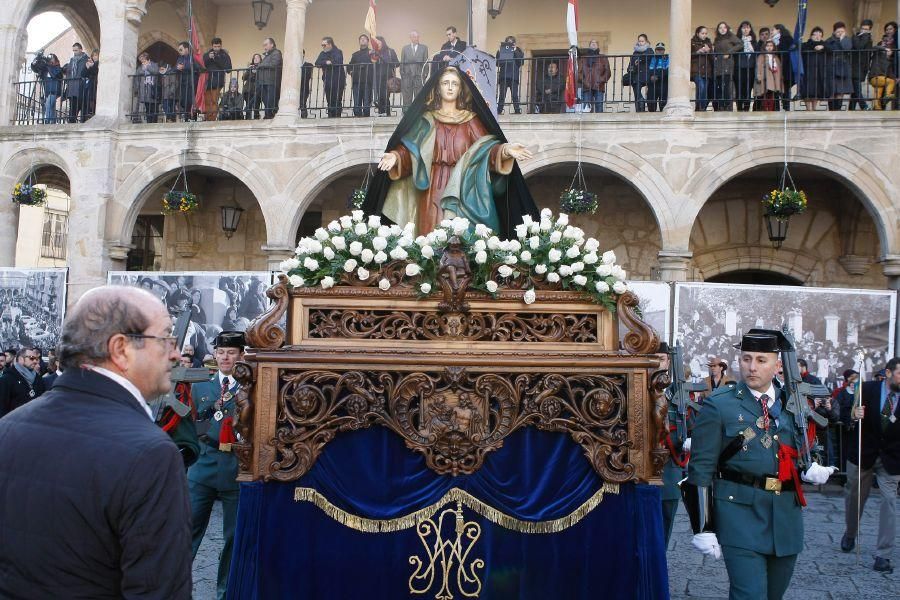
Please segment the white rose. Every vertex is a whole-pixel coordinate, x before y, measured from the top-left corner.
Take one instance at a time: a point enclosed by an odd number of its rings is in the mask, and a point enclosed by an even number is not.
[[[531,304],[535,302],[536,298],[536,294],[533,288],[526,291],[524,295],[524,300],[526,304]]]
[[[495,281],[491,280],[486,282],[485,286],[487,290],[491,293],[496,293],[498,289],[498,285]]]
[[[595,284],[596,291],[600,293],[605,293],[609,292],[610,288],[608,284],[604,281],[597,281]]]
[[[428,245],[428,241],[426,237],[421,235],[415,238],[415,244],[421,247]]]
[[[487,260],[487,253],[483,250],[477,252],[475,258],[475,262],[478,264],[484,264]]]
[[[343,267],[345,271],[349,273],[354,271],[359,263],[354,259],[349,259],[345,262]]]
[[[330,237],[328,231],[323,228],[317,228],[314,233],[315,237],[320,241],[325,241]]]
[[[304,278],[298,275],[292,275],[288,277],[291,287],[303,287],[305,284]]]
[[[521,243],[517,240],[510,240],[507,244],[507,250],[513,252],[519,252],[522,247]]]
[[[482,238],[490,237],[491,231],[486,225],[480,223],[475,226],[475,234]]]
[[[541,230],[540,225],[541,224],[537,222],[533,222],[529,227],[529,232],[532,234],[536,234],[540,232]]]
[[[361,251],[361,260],[367,264],[371,262],[374,258],[374,254],[371,249],[366,248]]]
[[[296,258],[288,258],[280,263],[280,270],[286,273],[300,266],[300,261]]]
[[[452,221],[449,219],[443,219],[439,224],[440,227],[445,228],[451,228],[452,226]]]
[[[570,266],[566,265],[561,265],[558,270],[558,272],[561,276],[566,277],[570,276],[572,274],[572,270]]]
[[[562,233],[559,231],[553,231],[550,235],[549,239],[550,243],[554,244],[559,243],[562,237]]]
[[[546,219],[542,218],[539,224],[539,230],[544,232],[549,231],[552,229],[552,222],[548,219]]]
[[[547,274],[547,281],[553,283],[559,282],[560,280],[560,276],[557,272],[552,272]]]
[[[384,291],[388,290],[391,286],[390,282],[386,278],[382,278],[379,282],[379,288]]]
[[[374,229],[378,229],[381,225],[381,220],[379,215],[370,215],[368,218],[368,227]]]
[[[335,236],[331,238],[331,243],[334,248],[338,250],[342,250],[346,248],[346,241],[344,237],[340,236]]]
[[[599,241],[594,238],[588,238],[585,243],[584,246],[586,252],[590,252],[595,253],[599,248]]]
[[[407,231],[396,224],[392,224],[388,229],[391,235],[398,236],[402,235]],[[408,232],[411,237],[413,230],[412,227]],[[381,228],[378,229],[381,230]]]
[[[363,220],[364,214],[362,210],[355,210],[351,212],[352,220],[356,222],[360,222]]]
[[[452,228],[454,235],[461,235],[465,233],[469,228],[470,222],[466,219],[461,218],[457,218],[453,220]]]
[[[377,251],[380,250],[384,250],[387,246],[387,241],[384,237],[378,236],[372,239],[372,243],[373,249]]]
[[[585,275],[578,274],[573,277],[573,282],[578,285],[582,286],[586,285],[587,281],[587,277],[583,276]]]
[[[492,250],[496,250],[500,248],[501,244],[500,239],[496,236],[491,236],[487,242],[487,247]]]
[[[571,226],[566,226],[563,232],[563,237],[567,239],[575,239],[579,238],[578,231],[577,229]]]
[[[573,273],[578,273],[584,270],[585,265],[584,264],[584,263],[579,261],[571,264],[571,268]]]
[[[421,248],[421,255],[425,258],[432,258],[434,255],[434,251],[432,247],[427,245]]]
[[[596,270],[596,274],[602,277],[607,277],[611,275],[612,271],[612,267],[606,264],[602,264],[597,266]]]
[[[365,223],[356,223],[354,227],[354,233],[355,233],[360,236],[364,235],[368,232],[368,228],[367,228]]]
[[[318,269],[319,265],[318,261],[310,257],[306,257],[303,264],[305,268],[309,270],[314,271]]]
[[[533,236],[529,238],[528,243],[529,241],[529,246],[532,250],[536,250],[539,248],[540,244],[540,238],[537,236]]]
[[[317,240],[313,239],[308,239],[308,248],[311,253],[317,253],[321,252],[323,247],[321,243]]]
[[[541,210],[540,215],[541,219],[548,219],[552,218],[553,213],[552,212],[549,208],[545,208]]]
[[[448,238],[447,230],[439,229],[432,232],[436,241],[441,242],[446,242]]]
[[[352,220],[350,216],[343,216],[339,218],[340,224],[343,229],[350,229],[352,226]]]
[[[328,289],[334,286],[335,280],[330,276],[326,276],[321,280],[320,284],[323,289]]]
[[[404,260],[408,257],[408,253],[402,247],[398,246],[389,251],[390,256],[395,260]]]
[[[334,259],[335,255],[335,254],[334,250],[330,247],[324,247],[323,250],[323,255],[324,255],[326,259],[330,260]]]
[[[425,282],[420,285],[420,290],[423,294],[427,294],[431,292],[432,287],[430,283]]]
[[[337,220],[333,220],[328,224],[327,228],[330,232],[335,233],[339,232],[341,230],[341,226],[339,222]]]
[[[543,274],[547,272],[547,266],[544,264],[539,264],[535,266],[535,272],[538,274]]]
[[[378,251],[374,256],[373,258],[376,263],[381,264],[387,261],[388,256],[382,251]]]
[[[369,278],[370,274],[368,270],[363,267],[359,267],[357,271],[357,275],[360,280],[366,280]]]
[[[555,263],[559,261],[562,257],[562,253],[559,249],[551,248],[548,253],[548,258],[551,263]]]
[[[568,215],[564,213],[560,213],[558,216],[556,223],[559,226],[564,226],[568,225],[569,219]]]
[[[601,262],[606,265],[613,265],[616,261],[616,254],[611,250],[603,253],[602,255]]]
[[[516,234],[519,239],[523,238],[527,236],[528,230],[528,225],[524,223],[515,227]]]
[[[532,257],[530,251],[526,250],[521,253],[520,258],[523,261],[530,261]]]
[[[349,247],[350,254],[354,256],[358,256],[362,252],[363,248],[362,243],[358,241],[352,241]]]
[[[417,264],[413,263],[408,263],[405,269],[406,276],[413,277],[417,275],[421,272],[421,268]]]
[[[473,248],[476,252],[478,251],[482,251],[486,250],[487,246],[486,242],[484,240],[480,239],[473,244]]]
[[[412,245],[413,241],[411,237],[404,234],[397,239],[397,246],[404,248],[408,247]]]
[[[612,269],[611,275],[618,280],[622,281],[626,279],[626,272],[622,267],[618,265],[614,265]]]
[[[503,277],[509,277],[513,274],[513,270],[510,266],[506,265],[501,265],[498,270],[499,274]]]
[[[612,287],[613,291],[617,294],[624,294],[628,289],[627,285],[621,281],[616,281]]]
[[[567,258],[576,258],[580,255],[580,251],[578,247],[576,246],[572,246],[567,249],[566,254]]]
[[[519,261],[515,255],[509,255],[504,258],[504,262],[507,264],[512,265],[510,264],[515,264]]]
[[[598,262],[599,258],[595,252],[590,252],[590,253],[583,255],[583,263],[590,265],[594,264]]]
[[[524,216],[523,214],[523,224],[527,226],[529,226],[533,223],[533,219],[532,218],[529,214],[525,214]]]

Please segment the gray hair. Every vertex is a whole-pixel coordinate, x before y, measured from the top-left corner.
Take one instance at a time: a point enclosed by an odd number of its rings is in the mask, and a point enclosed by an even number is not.
[[[108,343],[110,338],[117,334],[141,334],[152,324],[146,310],[147,303],[159,303],[159,299],[143,289],[120,286],[102,286],[88,291],[78,301],[67,315],[64,323],[58,348],[58,359],[62,369],[78,368],[85,364],[94,365],[102,363],[109,359]],[[135,339],[135,344],[141,344],[143,339]]]

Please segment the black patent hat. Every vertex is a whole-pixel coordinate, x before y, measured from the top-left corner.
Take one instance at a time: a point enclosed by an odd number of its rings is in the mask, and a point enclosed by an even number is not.
[[[788,343],[782,332],[777,330],[757,329],[750,329],[742,338],[740,343],[733,346],[741,351],[752,352],[779,353],[788,348]]]
[[[243,350],[246,344],[245,340],[245,336],[243,332],[235,331],[223,331],[216,336],[215,345],[216,348],[236,348]]]

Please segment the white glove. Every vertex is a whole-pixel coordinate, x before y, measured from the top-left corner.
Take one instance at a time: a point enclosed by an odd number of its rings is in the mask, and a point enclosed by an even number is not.
[[[721,547],[718,542],[716,534],[712,532],[704,532],[699,534],[695,534],[692,538],[692,546],[703,554],[713,556],[715,560],[719,560],[722,556],[721,551]]]
[[[818,485],[823,485],[827,482],[831,474],[838,469],[835,467],[824,467],[814,462],[810,466],[807,471],[801,474],[801,479],[806,482]]]
[[[691,439],[690,437],[686,439],[685,440],[682,447],[682,448],[684,452],[690,452],[691,448]]]

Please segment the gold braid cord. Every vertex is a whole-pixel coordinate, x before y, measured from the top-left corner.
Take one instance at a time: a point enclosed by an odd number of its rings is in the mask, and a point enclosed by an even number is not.
[[[295,502],[308,502],[313,504],[334,520],[349,528],[366,533],[387,533],[400,531],[412,528],[434,516],[440,508],[452,502],[458,502],[495,524],[513,531],[530,534],[542,534],[559,532],[577,524],[601,503],[605,493],[619,494],[619,484],[606,482],[595,494],[570,514],[555,520],[534,522],[517,519],[490,506],[463,490],[453,487],[438,501],[422,509],[398,518],[378,520],[365,518],[347,512],[337,507],[315,489],[304,487],[296,487],[294,497]]]

